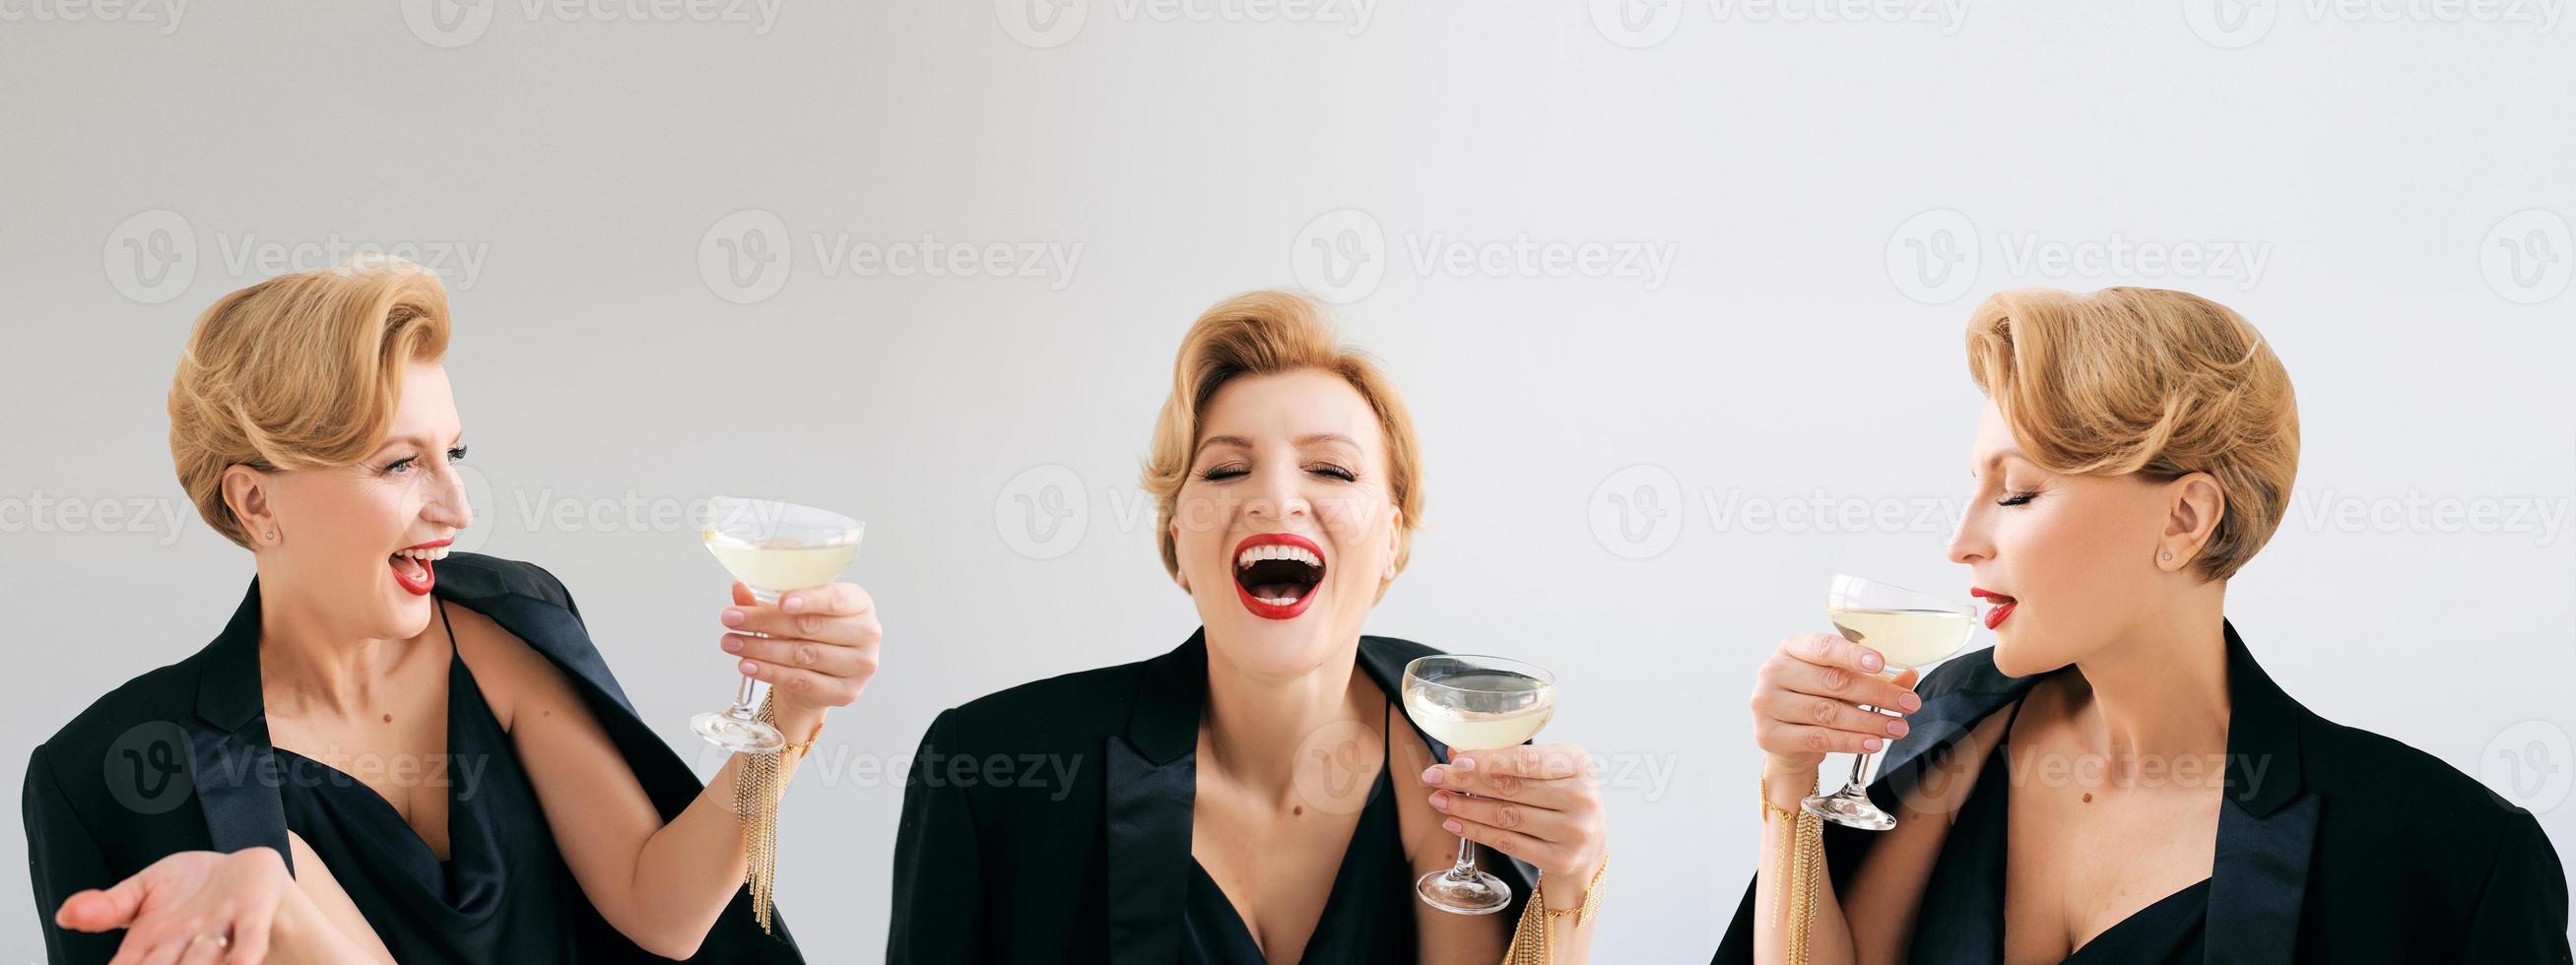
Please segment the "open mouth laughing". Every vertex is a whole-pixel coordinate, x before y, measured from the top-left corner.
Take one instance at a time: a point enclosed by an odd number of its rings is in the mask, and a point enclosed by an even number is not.
[[[1236,547],[1234,573],[1239,599],[1248,610],[1264,619],[1287,620],[1301,615],[1314,601],[1327,570],[1323,549],[1307,538],[1287,533],[1261,533],[1246,538]]]
[[[405,591],[417,596],[424,596],[430,593],[435,584],[434,561],[447,557],[452,538],[423,543],[397,550],[388,555],[387,561],[395,580]]]

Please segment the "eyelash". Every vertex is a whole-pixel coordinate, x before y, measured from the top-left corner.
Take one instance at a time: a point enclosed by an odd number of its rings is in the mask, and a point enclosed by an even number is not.
[[[1207,482],[1219,482],[1233,479],[1245,475],[1247,471],[1237,466],[1227,465],[1210,468],[1200,473],[1199,480]],[[1350,470],[1330,463],[1320,463],[1308,467],[1308,471],[1327,476],[1342,482],[1354,482],[1357,478],[1356,474]]]
[[[418,456],[406,456],[387,465],[381,472],[389,475],[407,471],[411,464],[417,460]],[[464,460],[468,453],[468,447],[460,445],[447,450],[447,460],[452,463]]]
[[[1997,501],[1997,505],[2006,507],[2023,505],[2034,501],[2039,494],[2035,491],[2010,493],[2004,498]]]

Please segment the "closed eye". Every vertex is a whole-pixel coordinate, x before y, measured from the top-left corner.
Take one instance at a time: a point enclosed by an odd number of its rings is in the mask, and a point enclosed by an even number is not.
[[[2038,493],[2034,491],[2007,494],[2004,498],[1997,500],[1997,506],[2017,506],[2029,503],[2036,499]]]

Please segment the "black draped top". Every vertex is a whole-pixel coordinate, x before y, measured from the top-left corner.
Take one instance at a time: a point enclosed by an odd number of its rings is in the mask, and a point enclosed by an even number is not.
[[[284,778],[281,790],[288,828],[309,843],[381,939],[403,959],[469,962],[569,962],[577,959],[568,898],[580,889],[562,860],[527,775],[459,652],[449,627],[446,776],[451,857],[441,861],[385,798],[357,779],[327,764],[277,747]]]
[[[1403,720],[1390,712],[1382,737],[1382,763],[1365,801],[1319,919],[1301,954],[1301,961],[1342,965],[1400,965],[1414,961],[1416,949],[1414,876],[1404,850],[1391,777],[1391,733]],[[1230,900],[1202,865],[1193,858],[1182,922],[1183,962],[1193,965],[1264,965],[1266,956]]]

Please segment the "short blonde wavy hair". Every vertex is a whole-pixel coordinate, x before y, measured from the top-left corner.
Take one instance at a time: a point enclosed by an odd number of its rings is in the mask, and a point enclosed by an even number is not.
[[[398,259],[375,259],[273,278],[225,295],[196,319],[169,392],[170,443],[178,478],[204,521],[239,546],[253,547],[249,535],[224,500],[221,480],[226,468],[238,464],[262,471],[355,464],[383,443],[401,396],[403,365],[412,360],[434,362],[443,358],[449,338],[448,304],[436,275]]]
[[[1409,559],[1412,536],[1420,527],[1423,504],[1418,443],[1406,405],[1372,356],[1341,341],[1322,307],[1302,295],[1276,290],[1250,292],[1219,303],[1198,317],[1185,336],[1175,362],[1172,391],[1159,413],[1141,483],[1157,499],[1159,553],[1168,573],[1178,578],[1179,564],[1171,525],[1199,438],[1199,423],[1205,408],[1223,386],[1235,379],[1314,369],[1346,380],[1367,402],[1378,420],[1386,449],[1390,501],[1401,512],[1394,568],[1399,574]],[[1381,599],[1391,578],[1380,582]]]
[[[2216,478],[2225,503],[2220,522],[2194,563],[2208,579],[2228,579],[2268,541],[2285,515],[2300,448],[2295,398],[2287,372],[2262,335],[2234,310],[2195,295],[2171,290],[2117,287],[2086,294],[2041,288],[2001,291],[1977,307],[1965,331],[1969,368],[1978,386],[1994,401],[2026,456],[2046,471],[2064,474],[2141,475],[2160,482],[2203,471]]]

